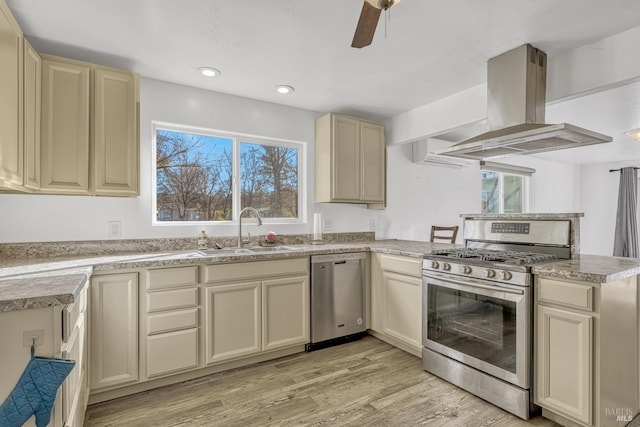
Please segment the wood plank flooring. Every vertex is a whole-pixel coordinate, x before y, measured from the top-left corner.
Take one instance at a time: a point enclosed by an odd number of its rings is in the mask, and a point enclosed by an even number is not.
[[[526,422],[422,370],[420,359],[370,336],[359,341],[309,353],[302,353],[287,357],[209,376],[90,406],[87,411],[85,425],[89,427],[110,426],[356,426],[489,426],[504,427],[559,426],[540,416]]]

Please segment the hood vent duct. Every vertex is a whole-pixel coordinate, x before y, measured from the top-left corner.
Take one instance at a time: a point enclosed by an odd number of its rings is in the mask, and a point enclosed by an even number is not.
[[[545,124],[546,85],[546,54],[527,44],[489,60],[487,66],[487,115],[490,131],[438,151],[434,154],[467,158],[476,160],[533,154],[613,141],[611,137],[566,123],[556,124]]]

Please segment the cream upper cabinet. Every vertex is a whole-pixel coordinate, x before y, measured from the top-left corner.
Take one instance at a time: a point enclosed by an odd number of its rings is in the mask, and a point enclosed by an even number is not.
[[[316,120],[316,202],[372,203],[379,204],[385,202],[386,163],[384,139],[384,129],[382,125],[350,117],[330,113]]]
[[[41,138],[41,189],[47,193],[74,194],[89,194],[89,130],[90,64],[63,58],[42,55],[42,115]]]
[[[24,41],[24,179],[23,183],[24,187],[36,190],[40,188],[40,150],[41,138],[40,134],[41,124],[41,59],[39,55],[26,39]]]
[[[23,182],[24,154],[23,133],[23,34],[4,0],[0,0],[0,187],[11,189],[21,189]]]
[[[371,272],[371,327],[376,336],[404,350],[421,357],[422,345],[422,264],[421,259],[393,255],[372,253]]]
[[[138,371],[138,273],[122,273],[113,275],[93,276],[91,283],[91,304],[90,309],[91,315],[90,338],[91,344],[90,387],[92,392],[119,387],[137,382],[139,378]]]
[[[93,81],[93,98],[92,177],[93,191],[94,195],[133,196],[138,195],[138,166],[139,162],[138,113],[139,86],[137,76],[129,72],[94,65],[92,77]]]
[[[543,415],[563,425],[604,426],[625,426],[639,410],[638,353],[638,324],[637,317],[638,301],[637,280],[636,276],[608,283],[591,283],[536,276],[534,287],[535,298],[534,341],[534,402],[543,408]]]
[[[59,57],[43,55],[42,76],[41,180],[41,192],[61,194],[89,194],[103,196],[135,196],[139,194],[139,146],[138,115],[139,81],[138,76],[132,73]]]

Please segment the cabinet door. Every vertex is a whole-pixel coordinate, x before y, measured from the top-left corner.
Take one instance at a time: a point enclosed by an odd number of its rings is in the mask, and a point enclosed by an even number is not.
[[[268,280],[262,282],[262,350],[269,350],[296,344],[304,344],[309,342],[309,284],[307,275],[289,278]]]
[[[409,345],[420,352],[422,345],[422,282],[419,278],[383,271],[383,311],[382,316],[383,332]]]
[[[536,380],[535,389],[536,403],[542,407],[567,417],[590,425],[592,420],[592,326],[592,317],[590,316],[543,306],[537,307],[536,358]]]
[[[90,334],[91,346],[91,390],[107,388],[134,383],[138,380],[138,280],[137,273],[99,276],[92,278],[91,291],[91,330]]]
[[[138,80],[136,75],[129,72],[98,66],[93,67],[93,126],[92,179],[95,195],[134,196],[138,194],[138,154],[139,150],[137,126]]]
[[[88,194],[89,162],[89,104],[90,64],[44,55],[42,59],[42,115],[41,138],[41,189],[48,193],[75,194]]]
[[[3,1],[0,5],[0,185],[9,188],[20,188],[23,183],[23,51],[23,34],[7,6]]]
[[[365,122],[361,122],[360,129],[360,147],[361,157],[360,164],[361,164],[360,179],[361,187],[360,200],[370,202],[384,202],[385,192],[386,173],[385,168],[385,155],[384,126],[373,123]]]
[[[25,38],[24,43],[24,186],[33,189],[40,189],[40,141],[41,107],[41,60],[39,55],[33,48]]]
[[[205,331],[205,351],[206,363],[210,364],[260,352],[261,348],[260,334],[261,310],[260,296],[261,292],[261,285],[259,281],[228,285],[212,286],[205,288],[205,314],[206,320]]]
[[[332,136],[331,140],[332,164],[332,199],[336,201],[359,201],[360,195],[360,121],[351,118],[334,115],[332,118]]]
[[[148,336],[146,340],[146,366],[147,378],[152,378],[191,369],[198,367],[198,328],[189,329]]]

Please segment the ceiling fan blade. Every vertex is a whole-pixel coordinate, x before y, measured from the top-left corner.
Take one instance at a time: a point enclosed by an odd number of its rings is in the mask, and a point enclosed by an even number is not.
[[[370,45],[372,42],[379,19],[382,10],[371,5],[365,0],[363,6],[359,19],[351,46],[355,48],[361,48]]]

